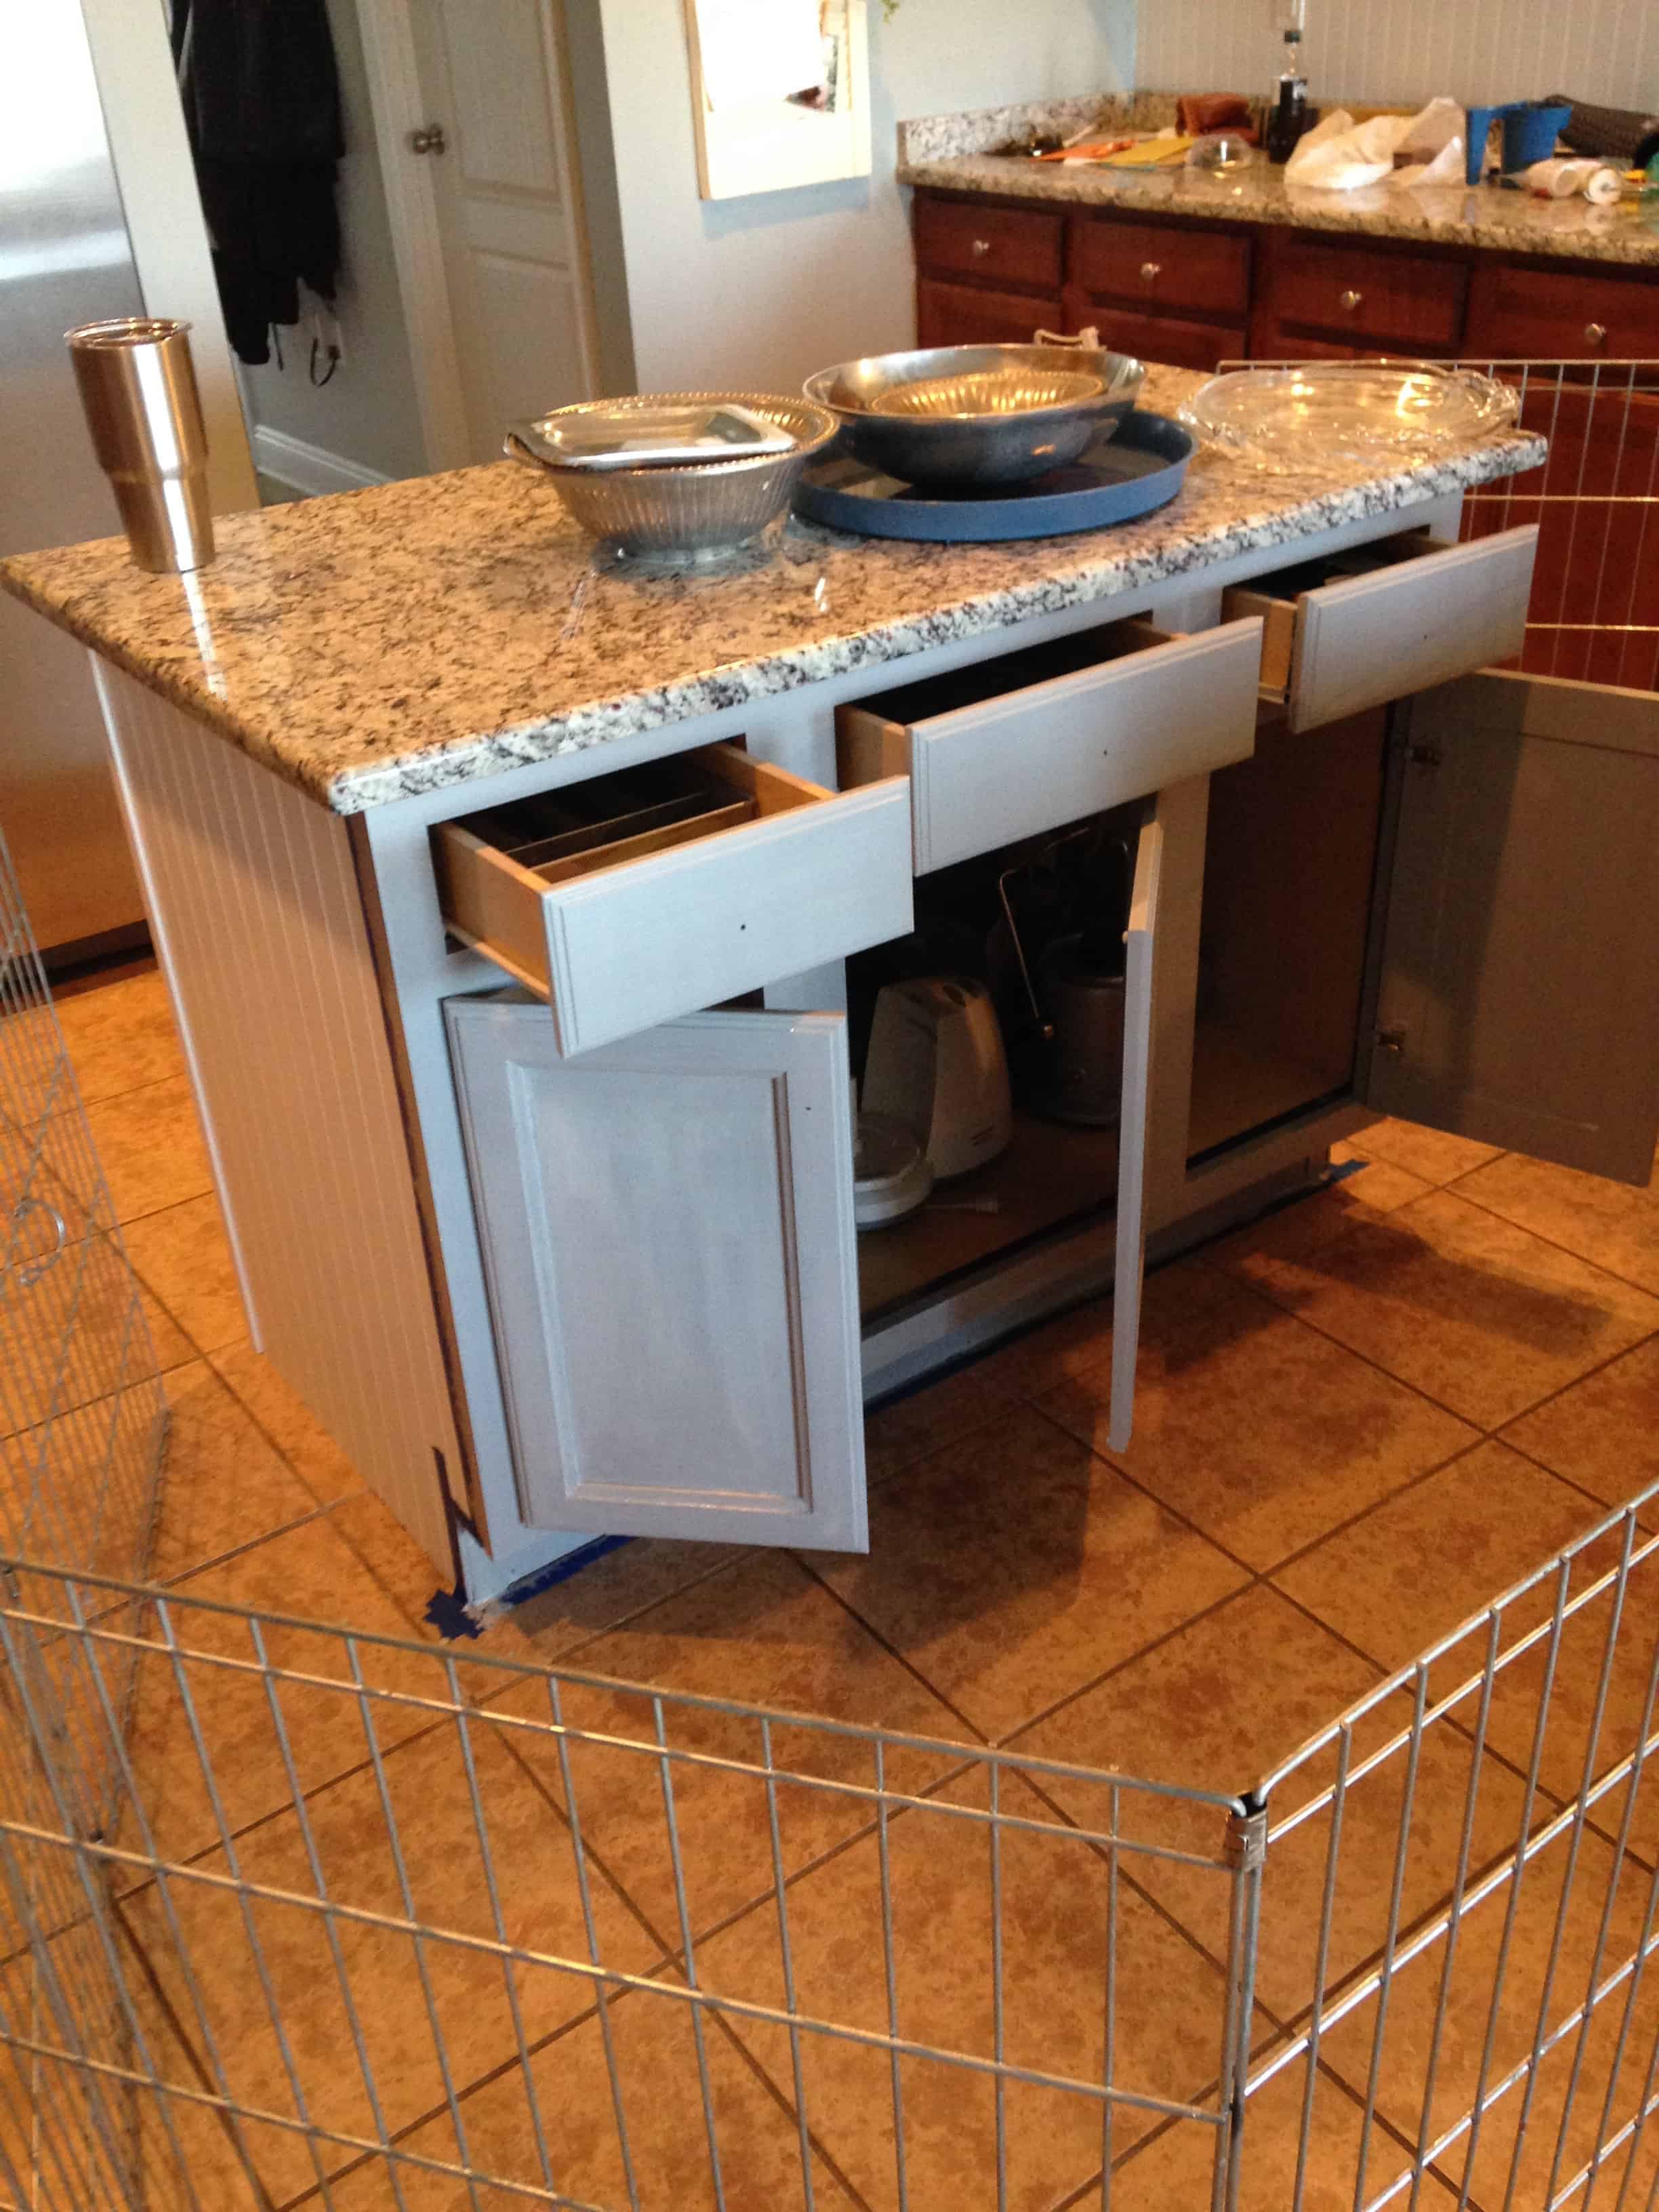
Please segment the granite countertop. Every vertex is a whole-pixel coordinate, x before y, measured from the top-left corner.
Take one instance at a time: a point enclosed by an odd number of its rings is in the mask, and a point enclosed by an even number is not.
[[[1353,468],[1271,477],[1204,451],[1175,502],[1141,520],[1101,532],[1003,545],[927,546],[850,538],[794,520],[715,572],[653,574],[609,561],[568,521],[550,487],[509,462],[219,519],[217,562],[191,577],[149,575],[132,566],[120,538],[0,562],[4,587],[335,811],[347,814],[649,730],[1074,605],[1135,593],[1228,560],[1538,465],[1544,441],[1515,433],[1455,459],[1372,474]],[[1200,379],[1155,368],[1142,402],[1170,413]]]
[[[991,154],[988,149],[1035,130],[1054,130],[1065,137],[1098,122],[1103,131],[1161,128],[1173,119],[1173,96],[1141,94],[1131,96],[1093,95],[1079,100],[915,120],[899,125],[899,178],[907,185],[1062,204],[1095,206],[1352,234],[1369,234],[1479,249],[1659,269],[1659,222],[1634,199],[1600,209],[1582,199],[1553,203],[1496,185],[1413,188],[1379,185],[1346,193],[1286,185],[1283,170],[1261,161],[1227,179],[1194,169],[1140,175]]]

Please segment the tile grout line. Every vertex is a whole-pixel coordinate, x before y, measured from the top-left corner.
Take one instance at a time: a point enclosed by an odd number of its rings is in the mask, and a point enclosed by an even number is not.
[[[948,1695],[925,1675],[920,1667],[860,1613],[855,1606],[797,1553],[790,1554],[809,1580],[817,1584],[866,1634],[909,1674],[932,1699],[942,1705],[980,1745],[991,1748],[994,1742]]]

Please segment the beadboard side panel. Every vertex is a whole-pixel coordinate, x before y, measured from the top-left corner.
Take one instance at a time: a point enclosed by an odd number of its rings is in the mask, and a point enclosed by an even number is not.
[[[204,1123],[254,1339],[447,1578],[452,1550],[433,1450],[441,1450],[459,1484],[461,1465],[385,1018],[345,824],[124,674],[95,662],[124,805]]]

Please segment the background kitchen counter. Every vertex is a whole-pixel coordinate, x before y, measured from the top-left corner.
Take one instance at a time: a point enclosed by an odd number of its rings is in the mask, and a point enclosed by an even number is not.
[[[1185,168],[1168,174],[1133,174],[991,154],[988,149],[1032,131],[1054,130],[1067,137],[1097,119],[1103,131],[1158,129],[1174,120],[1173,97],[1141,94],[1129,98],[1109,96],[914,120],[899,125],[899,177],[911,186],[1066,205],[1400,239],[1506,252],[1659,268],[1659,228],[1633,199],[1604,210],[1583,201],[1550,202],[1497,186],[1405,189],[1378,185],[1352,193],[1289,187],[1282,169],[1261,162],[1230,178]]]
[[[0,562],[0,584],[336,812],[345,814],[664,726],[1067,608],[1152,586],[1538,465],[1544,441],[1517,434],[1451,460],[1375,472],[1327,468],[1271,477],[1210,453],[1199,456],[1176,501],[1142,520],[1103,532],[1000,545],[931,546],[854,538],[791,521],[781,539],[711,573],[653,574],[605,562],[567,520],[550,486],[509,462],[222,519],[216,564],[191,577],[152,576],[133,568],[118,538]],[[1175,369],[1154,369],[1142,394],[1150,407],[1170,413],[1200,380]]]

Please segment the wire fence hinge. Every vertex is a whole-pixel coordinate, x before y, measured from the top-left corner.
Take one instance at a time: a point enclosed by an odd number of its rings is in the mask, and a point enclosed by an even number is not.
[[[1236,1872],[1258,1871],[1265,1863],[1269,1820],[1265,1808],[1249,1812],[1235,1812],[1229,1814],[1225,1854],[1227,1865]]]

